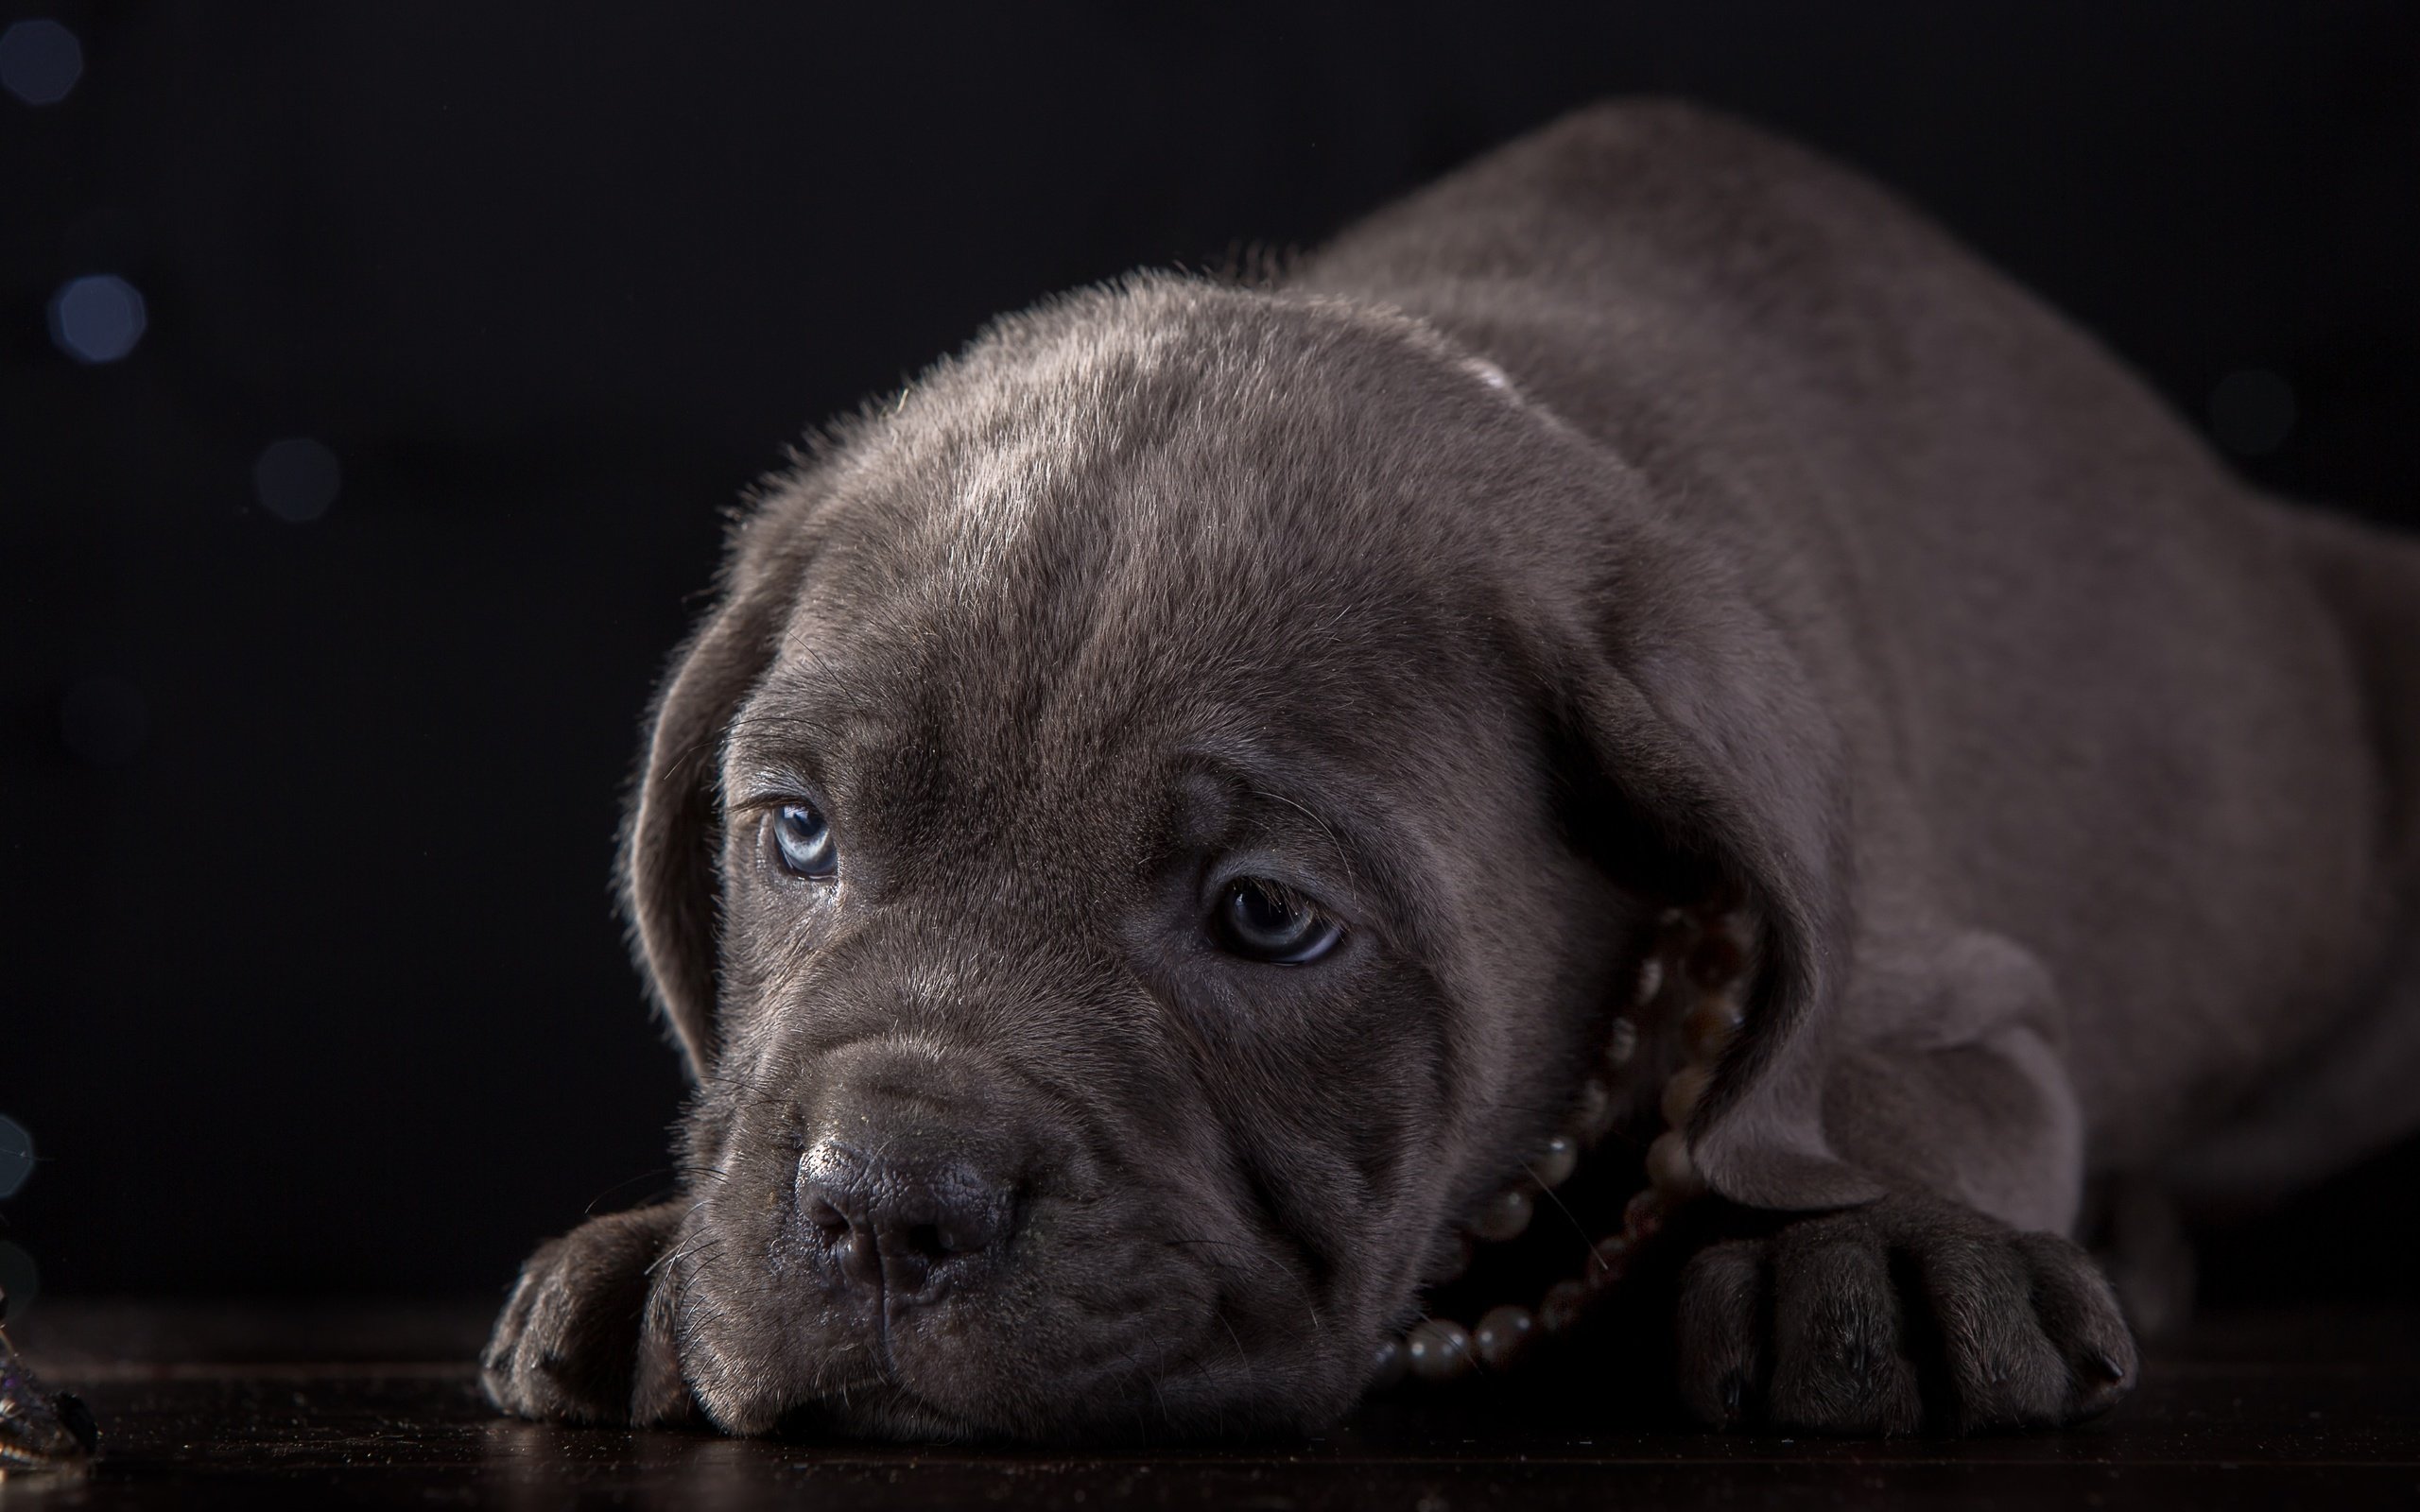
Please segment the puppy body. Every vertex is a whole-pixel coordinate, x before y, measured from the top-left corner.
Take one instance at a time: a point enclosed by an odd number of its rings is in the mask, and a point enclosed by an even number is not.
[[[1845,1047],[1958,1037],[1973,1014],[2038,1014],[2072,1086],[2096,1166],[2143,1170],[2205,1140],[2249,1092],[2296,1103],[2292,1057],[2316,1048],[2402,1076],[2413,1059],[2376,1054],[2420,1016],[2388,1009],[2349,1041],[2346,1027],[2394,998],[2412,1008],[2412,668],[2420,651],[2420,556],[2408,544],[2255,499],[2101,351],[1866,184],[1787,147],[1692,112],[1622,108],[1585,113],[1381,215],[1312,261],[1302,283],[1412,311],[1499,366],[1546,406],[1640,472],[1692,532],[1721,542],[1838,732],[1856,919],[1833,1018]],[[2302,1178],[2420,1118],[2420,1102],[2327,1106],[2337,1140],[2247,1164],[2246,1182]],[[1827,1120],[1873,1169],[1891,1170],[1902,1130],[1848,1133],[1864,1100],[1842,1090]],[[2061,1226],[2072,1205],[2073,1177],[1983,1206],[2046,1228]],[[1997,981],[1989,1009],[1954,982]]]
[[[2104,354],[1868,185],[1743,129],[1672,106],[1583,112],[1373,217],[1266,289],[1146,278],[1009,320],[769,490],[737,532],[721,598],[660,705],[627,852],[640,956],[700,1081],[684,1201],[589,1226],[534,1258],[489,1351],[490,1394],[531,1415],[658,1420],[696,1404],[736,1432],[812,1415],[848,1431],[1055,1434],[1317,1422],[1347,1407],[1472,1211],[1555,1125],[1635,968],[1653,909],[1718,883],[1741,898],[1759,936],[1745,1027],[1687,1128],[1696,1168],[1722,1199],[1806,1218],[1691,1262],[1677,1304],[1683,1394],[1703,1417],[1857,1430],[2060,1421],[2101,1407],[2132,1379],[2132,1342],[2069,1231],[2088,1177],[2145,1176],[2209,1200],[2266,1196],[2406,1131],[2420,1039],[2412,791],[2420,755],[2420,553],[2251,496]],[[1237,966],[1200,928],[1237,876],[1272,877],[1343,922],[1342,946],[1315,966]],[[769,861],[768,822],[812,800],[842,859],[812,886]],[[915,1243],[869,1217],[886,1203],[983,1236]]]

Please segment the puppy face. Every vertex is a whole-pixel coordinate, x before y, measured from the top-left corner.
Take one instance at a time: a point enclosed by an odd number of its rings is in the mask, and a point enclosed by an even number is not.
[[[1146,1433],[1318,1422],[1348,1406],[1468,1215],[1563,1119],[1603,1025],[1642,905],[1612,880],[1574,808],[1532,599],[1543,575],[1534,520],[1571,473],[1560,429],[1417,326],[1369,313],[1170,280],[1081,299],[1002,328],[767,496],[741,532],[721,609],[666,699],[631,850],[634,909],[648,960],[701,1082],[687,1138],[696,1206],[666,1283],[684,1377],[717,1423],[746,1433],[795,1418],[876,1433]]]

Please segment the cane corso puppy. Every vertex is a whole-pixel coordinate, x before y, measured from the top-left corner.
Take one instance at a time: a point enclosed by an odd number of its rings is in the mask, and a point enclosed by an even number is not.
[[[2381,1145],[2415,1122],[2420,1057],[2420,550],[2251,492],[2106,353],[1872,185],[1754,131],[1686,108],[1593,108],[1494,153],[1264,280],[1141,275],[1011,317],[769,481],[735,527],[717,598],[660,696],[626,840],[627,900],[638,958],[696,1082],[678,1200],[586,1223],[530,1260],[484,1359],[493,1401],[532,1418],[1022,1438],[1280,1429],[1333,1420],[1409,1351],[1418,1376],[1504,1370],[1530,1333],[1584,1349],[1578,1297],[1663,1246],[1678,1398],[1709,1422],[1870,1432],[2065,1423],[2105,1408],[2135,1377],[2134,1340],[2100,1270],[2073,1241],[2088,1184],[2111,1178],[2199,1199],[2258,1199]],[[1464,1332],[1439,1299],[1478,1236],[1505,1241],[1535,1211],[1524,1246],[1576,1261],[1580,1282]]]

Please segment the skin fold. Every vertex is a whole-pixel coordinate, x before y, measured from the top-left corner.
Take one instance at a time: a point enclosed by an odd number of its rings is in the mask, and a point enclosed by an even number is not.
[[[1013,316],[763,484],[735,531],[713,609],[677,660],[653,713],[623,862],[637,957],[695,1078],[677,1200],[588,1222],[529,1261],[483,1361],[493,1400],[529,1418],[909,1436],[1110,1437],[1299,1429],[1334,1420],[1363,1394],[1375,1345],[1417,1317],[1463,1223],[1562,1125],[1666,907],[1720,888],[1754,925],[1745,1021],[1685,1129],[1712,1205],[1758,1221],[1698,1237],[1668,1299],[1680,1401],[1707,1423],[1876,1433],[2061,1424],[2105,1409],[2134,1383],[2135,1344],[2112,1290],[2072,1239],[2088,1184],[2117,1179],[2201,1203],[2272,1196],[2404,1133],[2420,1016],[2412,896],[2420,552],[2253,495],[2102,352],[1868,183],[1734,123],[1670,104],[1585,110],[1456,173],[1259,284],[1144,274]],[[1237,949],[1236,906],[1319,921],[1334,943],[1290,964]],[[1647,1084],[1623,1088],[1622,1141],[1655,1125]]]

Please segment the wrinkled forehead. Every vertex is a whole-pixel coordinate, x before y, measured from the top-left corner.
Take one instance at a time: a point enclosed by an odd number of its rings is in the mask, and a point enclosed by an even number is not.
[[[1489,628],[1502,621],[1486,522],[1493,500],[1476,496],[1455,425],[1501,419],[1502,396],[1481,379],[1392,331],[1350,328],[1317,343],[1285,321],[1206,328],[1196,312],[1075,339],[1063,333],[1018,355],[941,376],[860,441],[831,490],[818,552],[799,586],[789,643],[803,661],[849,657],[915,679],[926,698],[973,729],[1149,725],[1170,712],[1350,710],[1358,721],[1411,706],[1426,689],[1483,671]]]
[[[1402,315],[1323,301],[1287,300],[1177,281],[1095,293],[1006,323],[966,354],[921,378],[890,409],[856,428],[828,477],[826,583],[896,597],[906,588],[1011,607],[1046,621],[1058,596],[1081,592],[1164,621],[1190,608],[1314,613],[1389,583],[1409,592],[1451,586],[1434,607],[1449,610],[1480,590],[1503,524],[1486,491],[1511,475],[1507,454],[1523,452],[1542,421],[1495,371]]]
[[[1418,333],[1323,311],[1282,310],[1217,294],[1206,307],[1138,309],[1136,300],[1103,299],[1043,330],[1009,333],[919,384],[896,408],[859,430],[820,480],[815,551],[804,566],[780,652],[740,723],[752,741],[785,725],[802,748],[879,754],[897,782],[921,766],[935,790],[976,783],[1090,795],[1096,807],[1149,791],[1175,753],[1248,752],[1273,765],[1392,774],[1392,788],[1433,802],[1475,762],[1512,740],[1517,677],[1473,451],[1506,420],[1502,391]]]
[[[1079,792],[1102,804],[1183,770],[1223,770],[1283,787],[1333,785],[1340,773],[1385,767],[1414,781],[1426,751],[1457,743],[1444,732],[1470,720],[1504,725],[1502,672],[1448,625],[1460,611],[1377,568],[1236,548],[1233,534],[1152,528],[1119,512],[1065,510],[1041,500],[1019,532],[987,537],[980,551],[939,540],[925,521],[897,558],[870,541],[829,551],[806,571],[775,660],[746,704],[735,731],[735,756],[764,750],[881,765],[895,782],[928,767],[933,784]]]
[[[1135,847],[1189,836],[1205,850],[1247,839],[1332,870],[1331,839],[1360,859],[1393,852],[1395,872],[1416,871],[1456,783],[1444,752],[1477,753],[1484,734],[1452,730],[1481,716],[1494,692],[1440,643],[1421,595],[1379,577],[1308,573],[1220,550],[1215,536],[1123,530],[1119,510],[1093,513],[1078,542],[1053,537],[1075,515],[1042,500],[1027,531],[994,542],[978,566],[935,558],[922,573],[873,571],[844,550],[807,572],[779,655],[734,729],[734,765],[798,763],[805,781],[848,810],[879,811],[925,854],[968,858],[1009,841],[1028,868],[1140,863]]]

